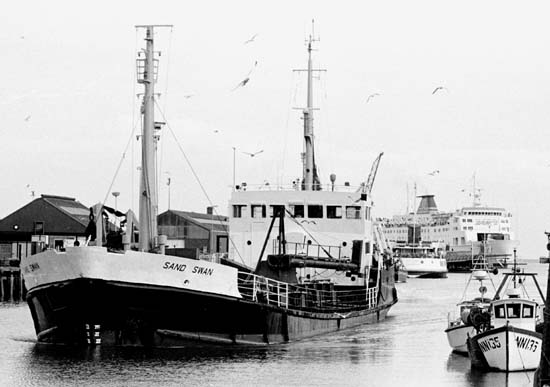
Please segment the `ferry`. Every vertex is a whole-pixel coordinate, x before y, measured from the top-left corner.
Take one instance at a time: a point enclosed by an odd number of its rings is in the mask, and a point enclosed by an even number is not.
[[[392,247],[394,259],[398,259],[402,262],[409,277],[428,278],[446,278],[448,273],[444,251],[438,244],[432,243],[427,244],[423,243],[416,245],[402,244],[398,243]]]
[[[384,320],[389,310],[398,300],[395,283],[395,264],[381,229],[373,223],[371,191],[381,155],[376,159],[367,181],[354,189],[348,185],[337,187],[334,175],[328,188],[321,184],[315,163],[313,142],[312,45],[315,40],[311,36],[307,43],[308,61],[308,83],[307,104],[303,111],[305,152],[303,156],[303,178],[288,189],[281,187],[272,190],[254,189],[253,185],[241,184],[235,188],[230,200],[230,250],[228,256],[212,256],[196,259],[166,255],[166,236],[158,235],[157,214],[158,202],[155,151],[160,138],[154,116],[155,82],[158,77],[158,54],[154,47],[155,29],[166,26],[136,26],[145,32],[145,46],[138,57],[138,82],[144,86],[142,106],[142,159],[139,222],[134,220],[130,210],[122,221],[109,224],[122,225],[117,238],[105,238],[104,228],[110,217],[108,208],[102,202],[90,209],[89,237],[85,245],[69,247],[64,251],[50,249],[22,259],[21,266],[28,292],[27,300],[34,323],[38,342],[90,346],[102,345],[160,347],[183,346],[195,341],[234,344],[264,345],[289,342],[364,324]]]
[[[384,219],[380,222],[389,241],[394,244],[403,243],[415,244],[426,243],[439,243],[444,245],[446,263],[449,271],[471,271],[474,261],[482,255],[490,266],[505,267],[519,243],[514,237],[512,226],[512,214],[503,208],[484,206],[479,202],[479,194],[471,207],[463,207],[453,212],[439,212],[433,195],[420,195],[421,200],[416,212],[404,215],[397,215],[390,219]]]

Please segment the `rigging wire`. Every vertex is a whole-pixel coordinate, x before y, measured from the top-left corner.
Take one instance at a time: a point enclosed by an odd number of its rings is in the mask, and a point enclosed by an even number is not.
[[[183,148],[167,120],[161,108],[155,99],[155,103],[159,111],[162,116],[165,123],[176,143],[192,173],[200,187],[215,215],[219,217],[220,216],[201,181],[192,165]],[[237,253],[238,256],[245,265],[244,260],[241,255],[237,247],[232,239],[229,234],[228,226],[222,223],[220,219],[218,219],[220,224],[227,233],[228,234],[228,238]]]
[[[130,167],[131,183],[130,191],[131,195],[131,208],[135,208],[135,202],[136,190],[134,178],[135,178],[135,146],[132,140],[131,155],[131,163]],[[132,128],[133,126],[132,136],[134,132],[137,125],[136,112],[136,104],[133,100],[133,97],[136,96],[137,73],[137,69],[133,73],[133,81],[132,104]],[[138,49],[138,30],[136,27],[135,32],[135,44],[134,53],[136,53]]]
[[[122,154],[119,162],[113,177],[111,183],[103,200],[100,204],[104,205],[111,191],[119,172],[123,162],[126,157],[126,154],[131,143],[132,143],[131,152],[131,166],[132,170],[131,177],[131,182],[132,186],[131,191],[133,193],[135,189],[134,184],[133,162],[134,160],[134,146],[132,140],[137,126],[138,120],[136,119],[135,108],[135,103],[132,103],[132,129],[124,150]],[[136,81],[137,75],[134,71],[133,80],[133,94],[131,95],[136,95],[135,91],[136,87]],[[137,52],[137,48],[138,32],[136,28],[135,39],[135,48],[134,52]],[[132,208],[134,208],[134,199],[133,199],[135,195],[131,195],[132,197]]]
[[[281,174],[284,174],[288,140],[289,124],[290,112],[292,108],[293,101],[295,102],[296,97],[296,93],[298,89],[298,83],[296,82],[294,72],[292,74],[290,81],[290,85],[288,89],[289,91],[289,101],[288,105],[286,118],[284,135],[283,142],[283,152],[281,164]],[[281,182],[277,183],[281,186],[285,185],[283,181],[284,176],[280,176]],[[293,83],[295,85],[293,93],[292,91],[292,87]]]
[[[165,86],[163,96],[163,105],[164,111],[166,111],[168,95],[169,75],[170,66],[171,60],[171,50],[173,34],[173,27],[170,28],[169,41],[167,51],[166,69],[166,73]],[[161,193],[160,192],[160,185],[161,187],[160,181],[162,174],[162,168],[164,152],[164,141],[160,141],[160,156],[159,161],[157,165],[156,181],[155,183],[157,188],[157,192]]]

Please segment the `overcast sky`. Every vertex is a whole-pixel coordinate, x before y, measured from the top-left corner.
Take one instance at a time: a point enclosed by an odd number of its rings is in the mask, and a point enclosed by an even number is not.
[[[0,91],[0,160],[2,180],[0,187],[0,219],[32,200],[31,193],[73,196],[87,206],[108,198],[107,204],[115,205],[108,191],[125,149],[125,157],[112,189],[119,192],[118,209],[137,208],[137,189],[138,143],[132,133],[138,117],[140,85],[135,84],[135,53],[143,44],[143,31],[135,31],[134,24],[174,24],[174,29],[157,30],[156,47],[162,52],[158,85],[160,108],[214,205],[225,215],[233,177],[233,150],[235,146],[237,183],[288,182],[301,175],[302,127],[299,109],[305,102],[305,76],[291,70],[305,68],[307,56],[304,40],[311,32],[311,20],[315,18],[315,32],[320,38],[314,54],[315,67],[327,69],[314,84],[316,156],[323,183],[328,183],[331,172],[337,174],[337,183],[360,184],[367,176],[377,153],[384,152],[373,191],[378,217],[403,213],[407,205],[407,188],[417,184],[418,194],[433,193],[440,209],[450,211],[469,203],[473,173],[485,204],[508,208],[513,214],[522,257],[533,258],[546,254],[544,230],[549,230],[550,143],[550,31],[548,2],[440,1],[404,1],[310,2],[208,1],[192,2],[87,2],[13,2],[1,15],[0,37],[2,84]],[[209,204],[168,127],[164,129],[160,146],[160,212],[167,209],[168,193],[167,178],[171,178],[171,208],[203,212]],[[233,90],[251,71],[250,80],[245,86]],[[242,152],[264,151],[253,158]],[[367,103],[368,95],[379,93]]]

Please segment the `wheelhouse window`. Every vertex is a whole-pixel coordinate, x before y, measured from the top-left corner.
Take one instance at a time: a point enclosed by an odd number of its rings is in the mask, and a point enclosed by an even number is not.
[[[521,309],[521,304],[514,304],[510,305],[507,305],[507,317],[510,318],[518,318],[520,317]]]
[[[346,206],[346,218],[349,219],[360,219],[360,206]]]
[[[266,216],[266,206],[264,205],[251,205],[251,212],[252,218],[265,218]]]
[[[523,313],[522,317],[529,318],[533,317],[533,306],[531,305],[523,305]]]
[[[269,208],[269,216],[272,217],[275,215],[276,217],[281,211],[284,217],[285,215],[285,206],[283,205],[270,205]]]
[[[289,205],[289,209],[291,214],[296,218],[303,218],[305,214],[304,207],[305,206],[300,204],[300,205],[296,204],[298,205]]]
[[[323,218],[323,206],[321,205],[308,205],[308,217],[311,218]]]
[[[246,210],[246,205],[233,205],[233,217],[236,218],[241,218],[245,216]]]
[[[365,219],[367,220],[371,220],[371,211],[370,213],[371,208],[370,207],[366,207],[365,210]]]
[[[338,219],[342,218],[342,208],[341,206],[327,205],[327,218],[334,219]]]
[[[495,317],[498,318],[505,318],[505,312],[504,305],[498,305],[496,306],[495,307]]]

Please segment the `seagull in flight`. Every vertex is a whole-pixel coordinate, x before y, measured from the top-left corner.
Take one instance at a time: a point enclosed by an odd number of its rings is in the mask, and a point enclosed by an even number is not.
[[[263,150],[258,151],[253,153],[247,152],[242,152],[245,154],[249,155],[250,157],[254,157],[259,154],[263,152]]]
[[[250,79],[251,78],[247,77],[243,80],[231,90],[234,91],[237,89],[237,88],[246,86],[247,82],[248,83]]]
[[[258,34],[257,33],[253,35],[250,39],[246,40],[243,44],[246,44],[254,42],[255,38],[260,34]]]
[[[439,170],[435,170],[429,173],[428,174],[428,175],[433,176],[437,175],[437,173],[438,175],[440,171]]]
[[[368,103],[370,100],[380,95],[379,93],[374,93],[370,95],[369,95],[366,102]]]
[[[441,90],[445,90],[447,91],[449,90],[445,87],[443,86],[439,86],[437,87],[432,91],[432,95],[436,93]]]
[[[195,94],[186,94],[188,95],[184,95],[183,98],[187,99],[191,98],[195,96]]]
[[[28,122],[30,120],[31,116],[32,115],[29,115],[25,117],[24,121]]]

